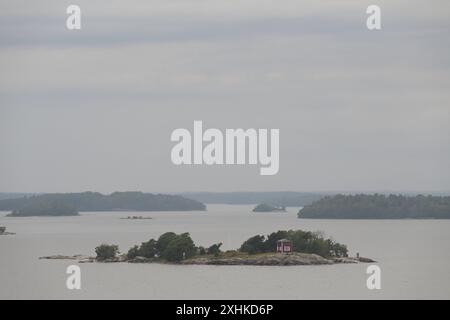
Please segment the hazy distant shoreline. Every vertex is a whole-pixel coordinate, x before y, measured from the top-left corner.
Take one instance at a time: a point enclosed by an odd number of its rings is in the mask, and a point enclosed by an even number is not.
[[[309,205],[304,206],[298,213],[298,218],[331,219],[432,219],[450,219],[450,197],[446,196],[418,195],[414,197],[399,195],[385,195],[377,194],[369,195],[365,194],[347,195],[340,194],[333,196],[327,196]]]
[[[117,192],[107,195],[95,192],[85,192],[81,193],[60,193],[36,195],[27,197],[0,200],[0,210],[12,211],[10,215],[15,217],[32,216],[74,216],[79,215],[79,212],[96,211],[201,211],[205,211],[206,207],[203,203],[176,195],[156,194],[137,192]]]

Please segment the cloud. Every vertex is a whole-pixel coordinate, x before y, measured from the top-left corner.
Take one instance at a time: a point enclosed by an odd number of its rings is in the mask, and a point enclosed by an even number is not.
[[[89,189],[107,192],[116,190],[178,191],[220,188],[227,190],[433,189],[450,189],[449,163],[450,115],[450,47],[444,36],[449,32],[448,2],[438,0],[431,5],[422,1],[381,1],[383,13],[383,30],[370,33],[365,27],[365,7],[368,1],[312,1],[299,5],[298,1],[212,1],[135,1],[131,2],[117,1],[80,1],[83,17],[82,30],[73,32],[65,30],[65,1],[23,1],[1,1],[0,11],[0,147],[3,156],[0,160],[0,191],[76,191]],[[263,180],[252,168],[174,168],[169,159],[171,129],[190,126],[197,119],[204,120],[205,126],[220,128],[280,128],[281,152],[280,175]]]

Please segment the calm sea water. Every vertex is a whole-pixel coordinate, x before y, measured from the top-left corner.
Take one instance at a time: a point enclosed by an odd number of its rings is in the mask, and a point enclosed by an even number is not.
[[[138,213],[119,212],[103,213],[84,213],[79,217],[46,217],[12,218],[5,217],[6,213],[0,213],[0,224],[17,235],[0,236],[0,299],[88,299],[92,298],[111,299],[305,299],[321,298],[330,299],[389,299],[396,298],[417,299],[450,299],[450,220],[305,220],[296,218],[297,208],[290,208],[288,213],[251,213],[252,206],[208,205],[208,212],[160,212]],[[184,266],[153,264],[81,264],[82,290],[66,290],[66,267],[74,262],[53,260],[39,260],[38,256],[58,254],[94,254],[94,247],[103,242],[117,244],[123,252],[133,245],[154,238],[167,231],[189,232],[196,243],[205,246],[218,242],[224,242],[223,249],[235,249],[250,236],[257,234],[265,234],[281,229],[321,230],[338,241],[347,244],[353,256],[356,252],[379,261],[381,271],[381,290],[367,290],[366,285],[366,264],[274,267],[270,266]],[[124,220],[119,218],[137,214],[155,218],[150,220]]]

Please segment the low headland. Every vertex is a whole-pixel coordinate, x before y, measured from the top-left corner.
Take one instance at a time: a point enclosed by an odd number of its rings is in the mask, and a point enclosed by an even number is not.
[[[75,260],[81,263],[101,262],[106,263],[122,262],[135,263],[167,263],[185,265],[250,265],[273,266],[302,265],[326,265],[342,263],[376,262],[372,259],[360,257],[349,257],[347,247],[329,238],[325,238],[321,232],[313,232],[298,230],[281,230],[265,236],[261,235],[253,236],[244,242],[238,250],[230,250],[223,252],[221,249],[222,243],[213,244],[208,247],[196,246],[188,233],[176,234],[172,232],[163,233],[158,239],[151,239],[129,249],[127,253],[120,254],[118,245],[102,244],[95,248],[96,256],[76,255],[71,256],[59,255],[40,257],[40,259],[64,259]],[[289,244],[289,252],[280,251],[279,245],[280,241]]]

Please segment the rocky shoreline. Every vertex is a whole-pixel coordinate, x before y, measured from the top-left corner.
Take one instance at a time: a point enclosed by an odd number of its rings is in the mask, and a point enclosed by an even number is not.
[[[356,258],[351,257],[343,258],[337,258],[327,259],[321,256],[315,254],[299,253],[291,253],[287,254],[279,253],[275,253],[271,254],[266,254],[242,257],[220,258],[194,258],[183,261],[182,264],[201,265],[249,265],[272,266],[282,266],[305,265],[326,265],[342,263],[376,262],[374,260],[367,258]]]
[[[377,262],[369,258],[358,257],[332,258],[328,259],[315,254],[301,253],[294,252],[289,254],[277,253],[270,253],[251,255],[240,255],[228,257],[200,256],[184,260],[178,263],[171,263],[182,265],[244,265],[267,266],[283,266],[306,265],[328,265],[337,264],[360,263],[372,263]],[[150,259],[142,257],[138,257],[131,259],[127,259],[126,255],[120,255],[115,258],[99,261],[94,257],[77,254],[72,256],[62,255],[57,255],[40,257],[39,259],[64,260],[75,260],[79,263],[91,263],[95,262],[110,263],[126,262],[133,263],[167,263],[157,259]]]

